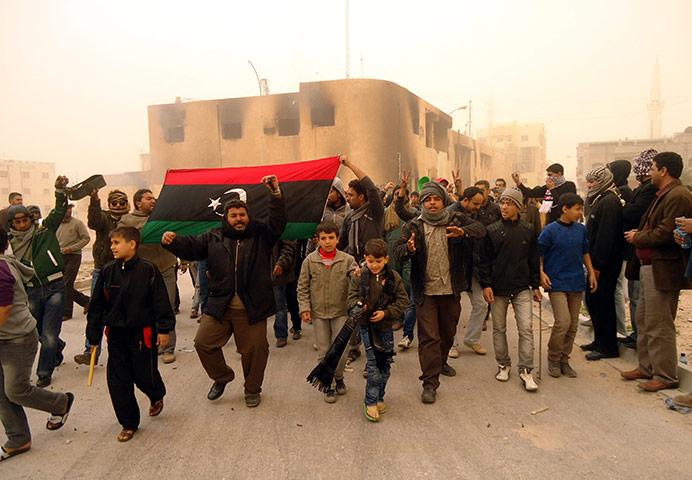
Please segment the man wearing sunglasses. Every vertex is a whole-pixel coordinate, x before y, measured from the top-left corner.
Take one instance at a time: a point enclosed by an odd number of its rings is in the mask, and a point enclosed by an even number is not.
[[[44,388],[50,385],[54,368],[62,362],[65,343],[59,338],[61,327],[65,296],[65,285],[63,279],[64,263],[56,233],[67,211],[67,198],[65,190],[69,180],[64,176],[59,176],[55,182],[55,207],[39,226],[34,223],[30,211],[22,205],[16,205],[9,208],[10,232],[9,239],[15,257],[24,264],[33,268],[36,272],[26,286],[31,313],[37,321],[37,326],[41,345],[37,371],[38,379],[36,386]]]
[[[96,232],[96,237],[92,249],[92,253],[94,261],[94,269],[92,273],[91,296],[102,267],[115,259],[110,247],[111,243],[109,236],[110,232],[115,229],[122,216],[130,212],[130,206],[127,195],[120,190],[114,190],[109,193],[107,199],[107,210],[102,210],[97,190],[93,190],[90,195],[91,199],[88,209],[87,220],[88,227]],[[74,359],[77,364],[89,365],[91,345],[85,340],[85,351],[81,354],[75,355]],[[96,356],[100,355],[100,345]]]

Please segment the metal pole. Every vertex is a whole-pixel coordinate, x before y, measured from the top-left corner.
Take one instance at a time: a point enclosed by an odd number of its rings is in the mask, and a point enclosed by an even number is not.
[[[345,5],[345,29],[346,51],[346,78],[350,78],[350,29],[349,24],[350,26],[349,15],[349,0],[346,0]]]
[[[252,68],[256,76],[258,83],[260,99],[260,123],[259,127],[260,133],[260,141],[261,165],[264,165],[263,133],[263,110],[262,89],[262,85],[261,80],[256,69],[250,60],[248,61]]]

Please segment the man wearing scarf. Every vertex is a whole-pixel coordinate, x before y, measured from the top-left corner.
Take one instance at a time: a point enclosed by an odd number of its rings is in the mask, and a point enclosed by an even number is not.
[[[109,234],[118,224],[122,216],[128,213],[131,208],[126,194],[120,190],[112,190],[107,196],[108,210],[102,210],[97,189],[90,193],[90,203],[88,208],[87,221],[88,227],[96,232],[96,238],[92,247],[92,252],[94,263],[94,268],[92,272],[91,295],[101,271],[104,265],[114,260],[113,254],[110,248],[110,241]],[[85,344],[85,349],[83,353],[75,355],[74,359],[77,364],[89,365],[91,345],[86,339]],[[100,355],[100,346],[96,355]]]
[[[642,217],[656,197],[657,187],[652,183],[651,174],[653,159],[658,153],[655,149],[649,149],[640,153],[634,160],[633,172],[640,183],[638,187],[634,189],[631,199],[627,201],[622,211],[623,219],[623,227],[625,232],[638,228]],[[629,348],[636,349],[637,337],[636,312],[640,293],[640,283],[638,278],[634,279],[628,279],[628,289],[630,318],[633,331],[622,343]],[[626,261],[630,258],[634,247],[625,241],[624,256]]]
[[[222,348],[234,333],[237,350],[240,352],[245,380],[244,386],[246,405],[251,408],[260,405],[260,394],[269,352],[267,337],[267,318],[276,314],[276,304],[272,287],[272,252],[274,244],[278,241],[287,223],[285,203],[276,175],[263,177],[262,181],[270,191],[268,217],[262,220],[255,220],[251,218],[247,204],[239,199],[231,200],[225,204],[221,227],[214,228],[201,235],[179,237],[173,232],[164,232],[161,242],[165,248],[180,258],[191,261],[206,259],[210,278],[210,295],[194,341],[196,351],[207,374],[214,382],[207,396],[208,400],[217,400],[223,393],[227,384],[235,378],[234,370],[226,364]]]
[[[462,212],[451,212],[445,208],[449,203],[446,189],[436,182],[427,182],[421,188],[422,213],[404,226],[401,235],[394,248],[394,254],[400,262],[411,259],[411,281],[418,323],[419,357],[422,373],[423,391],[421,399],[424,403],[434,403],[439,385],[439,375],[453,376],[457,373],[445,362],[452,345],[460,312],[460,294],[468,288],[465,264],[465,239],[470,237],[480,241],[485,235],[485,227]]]
[[[627,264],[626,277],[640,279],[640,294],[636,320],[637,326],[637,347],[638,365],[636,369],[621,374],[623,378],[630,380],[646,379],[637,386],[647,392],[678,387],[676,332],[674,323],[677,310],[680,289],[692,288],[691,280],[684,276],[689,255],[675,243],[673,232],[676,227],[676,217],[692,217],[692,196],[679,179],[683,169],[683,159],[675,152],[661,152],[654,157],[651,172],[651,181],[657,187],[656,197],[641,219],[638,229],[625,232],[625,239],[634,246],[634,252]]]
[[[614,296],[618,277],[621,270],[622,234],[622,209],[623,203],[614,182],[612,173],[605,167],[595,167],[586,176],[588,190],[587,200],[590,210],[586,226],[589,245],[589,251],[598,282],[598,289],[593,293],[587,288],[586,295],[586,304],[592,319],[595,339],[592,343],[580,347],[590,351],[585,357],[589,360],[619,357],[617,337],[617,323]]]
[[[539,198],[543,199],[543,204],[540,212],[548,212],[548,218],[546,223],[550,223],[556,220],[560,217],[561,213],[557,207],[560,195],[567,193],[576,193],[576,187],[574,183],[565,179],[564,174],[564,169],[561,164],[555,163],[549,166],[546,170],[546,184],[543,186],[537,186],[531,189],[523,185],[519,176],[515,171],[511,177],[526,199],[531,198]]]
[[[42,387],[50,386],[53,369],[62,362],[65,343],[59,338],[61,327],[65,296],[65,287],[63,279],[64,263],[56,233],[67,211],[67,197],[65,193],[68,180],[65,176],[58,176],[55,182],[55,207],[39,226],[33,223],[30,212],[23,206],[10,207],[9,216],[11,224],[9,237],[14,256],[24,264],[33,268],[35,273],[26,286],[31,313],[36,320],[41,344],[37,370],[38,380],[35,386]]]

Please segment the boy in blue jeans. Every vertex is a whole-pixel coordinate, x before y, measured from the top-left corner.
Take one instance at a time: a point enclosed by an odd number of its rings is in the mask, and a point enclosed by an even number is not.
[[[407,308],[409,301],[403,282],[399,274],[388,266],[388,245],[383,239],[371,239],[366,244],[364,250],[366,265],[362,270],[360,277],[352,276],[349,288],[348,303],[350,309],[361,308],[362,312],[358,317],[358,326],[365,349],[367,362],[366,366],[367,376],[365,399],[365,415],[368,420],[379,421],[381,414],[388,410],[384,400],[385,391],[394,354],[392,324]]]
[[[585,225],[578,223],[583,214],[584,200],[576,194],[567,193],[560,196],[558,207],[561,213],[559,218],[545,227],[538,240],[539,252],[541,259],[541,283],[544,290],[548,291],[554,315],[554,323],[548,345],[548,369],[550,375],[557,378],[563,375],[573,378],[578,375],[569,364],[569,356],[572,350],[578,325],[578,318],[585,284],[584,277],[584,266],[586,267],[591,294],[596,291],[597,283],[589,252],[589,246]]]

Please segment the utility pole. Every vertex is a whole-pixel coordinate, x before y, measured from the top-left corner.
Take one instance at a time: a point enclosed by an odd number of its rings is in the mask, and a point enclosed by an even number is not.
[[[264,165],[264,136],[263,129],[264,131],[263,122],[263,101],[262,97],[263,93],[263,87],[262,82],[260,78],[256,69],[250,60],[248,60],[256,76],[258,83],[260,99],[259,98],[260,104],[259,127],[260,135],[260,141],[261,165]]]

